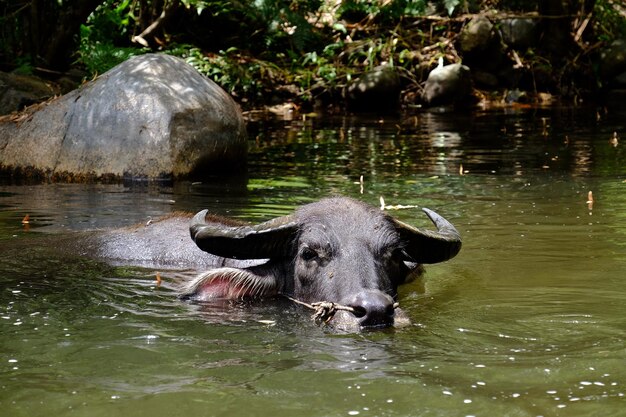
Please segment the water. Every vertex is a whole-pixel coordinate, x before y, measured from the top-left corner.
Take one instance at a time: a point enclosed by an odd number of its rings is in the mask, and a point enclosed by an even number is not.
[[[318,119],[290,122],[255,122],[250,124],[251,142],[250,169],[245,177],[168,185],[2,185],[0,191],[0,416],[183,416],[192,415],[221,416],[625,416],[626,246],[626,135],[624,112],[551,108],[456,115],[427,113],[401,120]],[[419,205],[435,209],[455,224],[465,240],[461,255],[449,262],[430,266],[424,279],[401,288],[400,302],[413,324],[403,328],[357,334],[334,334],[309,322],[308,314],[284,303],[210,308],[177,301],[174,287],[180,271],[160,271],[164,284],[156,286],[155,271],[49,254],[55,238],[71,231],[129,225],[178,210],[196,211],[204,207],[219,214],[257,222],[288,213],[298,205],[333,194],[349,195],[379,206],[382,195],[387,205]],[[426,228],[428,221],[418,208],[390,211],[404,221]],[[609,142],[615,132],[624,139],[615,146]],[[20,222],[26,213],[30,224]]]

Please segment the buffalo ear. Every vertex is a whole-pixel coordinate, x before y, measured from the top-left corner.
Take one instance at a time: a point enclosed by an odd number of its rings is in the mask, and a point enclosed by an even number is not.
[[[448,260],[457,255],[461,248],[462,244],[460,234],[453,225],[444,218],[435,212],[423,207],[424,211],[437,228],[437,231],[424,229],[419,229],[393,218],[393,220],[402,240],[408,243],[404,249],[413,262],[428,264],[443,262]]]
[[[278,291],[278,282],[273,274],[269,273],[266,268],[258,267],[243,269],[228,267],[222,267],[201,274],[180,290],[180,298],[193,301],[228,300],[277,295]]]
[[[207,222],[206,218],[207,210],[203,210],[196,214],[190,222],[190,231],[191,237],[200,249],[211,254],[226,258],[243,259],[266,259],[286,256],[290,253],[298,231],[298,226],[294,215],[279,217],[257,225],[250,225],[234,226],[214,221]]]

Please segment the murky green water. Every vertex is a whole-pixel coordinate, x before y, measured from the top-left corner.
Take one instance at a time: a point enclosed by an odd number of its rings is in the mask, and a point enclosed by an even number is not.
[[[9,416],[409,416],[625,416],[626,370],[626,114],[612,111],[597,116],[595,110],[545,109],[468,115],[424,114],[404,120],[361,120],[345,119],[251,124],[251,166],[246,178],[158,186],[88,185],[0,185],[0,415]],[[331,194],[351,195],[378,206],[381,195],[386,203],[432,207],[456,224],[465,241],[460,255],[448,263],[430,266],[424,279],[401,289],[401,304],[414,323],[405,328],[360,334],[333,334],[310,323],[307,313],[282,304],[242,306],[211,310],[177,301],[173,288],[178,272],[160,270],[165,283],[157,288],[154,270],[114,266],[49,254],[55,238],[72,230],[128,225],[177,210],[209,209],[219,214],[257,221],[290,212],[296,206]],[[400,219],[422,227],[428,222],[418,209],[394,211]],[[609,142],[615,131],[621,139],[615,147]],[[28,228],[20,223],[25,214],[31,215]],[[595,202],[587,205],[589,190]]]

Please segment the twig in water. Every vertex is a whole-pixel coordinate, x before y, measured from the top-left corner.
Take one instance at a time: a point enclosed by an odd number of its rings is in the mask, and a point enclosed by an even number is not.
[[[383,210],[396,210],[414,208],[418,208],[418,206],[414,205],[386,205],[384,199],[381,195],[380,198],[380,202],[381,204],[380,209]]]

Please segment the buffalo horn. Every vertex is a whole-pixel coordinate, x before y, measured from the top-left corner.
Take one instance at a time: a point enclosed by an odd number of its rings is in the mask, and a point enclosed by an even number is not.
[[[423,207],[424,211],[437,228],[438,231],[419,229],[395,219],[396,226],[401,238],[407,242],[405,252],[410,256],[412,261],[419,263],[429,264],[443,262],[452,258],[457,255],[461,248],[461,239],[460,235],[453,225],[444,218],[433,211]]]
[[[290,249],[297,230],[297,226],[294,215],[278,217],[263,223],[255,225],[231,226],[220,223],[206,221],[207,209],[195,214],[190,223],[190,233],[197,246],[204,251],[220,257],[239,259],[265,259],[285,256]]]

